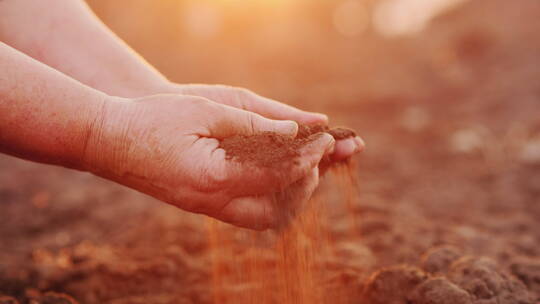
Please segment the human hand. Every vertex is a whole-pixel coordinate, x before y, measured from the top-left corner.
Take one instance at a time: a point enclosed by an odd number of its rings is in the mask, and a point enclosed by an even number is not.
[[[326,133],[317,134],[315,139],[301,148],[299,157],[290,161],[278,170],[274,168],[259,168],[249,164],[226,159],[226,152],[219,147],[219,139],[239,134],[250,135],[266,131],[270,131],[294,137],[298,127],[295,122],[269,119],[257,114],[210,101],[201,97],[174,95],[157,95],[134,100],[118,99],[106,103],[102,120],[96,122],[88,141],[84,161],[84,169],[142,192],[191,212],[202,213],[239,226],[257,229],[265,229],[276,225],[282,212],[271,198],[283,190],[294,193],[296,203],[307,200],[318,183],[318,164],[322,157],[334,149],[334,139]]]
[[[216,102],[259,114],[267,118],[283,120],[293,120],[299,123],[308,125],[315,124],[328,124],[328,117],[323,114],[304,111],[268,98],[258,95],[247,89],[221,85],[213,85],[195,84],[183,85],[171,83],[167,83],[164,90],[170,92],[174,92],[186,95],[200,96]],[[330,156],[332,160],[337,161],[349,158],[354,154],[363,150],[365,145],[362,139],[358,137],[338,140],[336,142],[334,151]]]

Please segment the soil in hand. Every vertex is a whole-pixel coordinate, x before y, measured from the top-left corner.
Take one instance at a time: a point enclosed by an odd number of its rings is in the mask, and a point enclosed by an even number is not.
[[[297,136],[293,138],[272,132],[265,132],[251,136],[239,135],[234,136],[223,139],[220,143],[220,148],[225,149],[227,159],[242,162],[248,162],[256,164],[257,166],[266,168],[279,166],[301,155],[299,151],[305,144],[316,139],[319,133],[326,132],[330,134],[337,140],[356,136],[355,132],[349,129],[343,128],[335,128],[331,129],[327,126],[323,125],[300,125]]]

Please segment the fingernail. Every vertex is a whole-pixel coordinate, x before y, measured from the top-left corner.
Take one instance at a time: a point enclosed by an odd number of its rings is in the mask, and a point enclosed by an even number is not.
[[[320,113],[318,113],[312,112],[313,116],[316,116],[318,119],[319,120],[325,123],[326,124],[328,123],[328,119],[329,120],[327,115]]]

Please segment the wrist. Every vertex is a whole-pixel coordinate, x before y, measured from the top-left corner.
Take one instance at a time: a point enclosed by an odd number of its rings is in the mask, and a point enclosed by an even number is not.
[[[131,107],[131,99],[107,96],[103,102],[100,109],[93,118],[89,126],[79,169],[93,173],[104,177],[121,174],[130,145],[128,131],[131,120],[132,122]]]

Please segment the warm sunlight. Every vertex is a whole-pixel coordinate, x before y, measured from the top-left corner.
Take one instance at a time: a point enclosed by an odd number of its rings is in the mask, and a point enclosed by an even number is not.
[[[447,10],[451,9],[468,0],[380,0],[376,7],[374,15],[374,25],[377,31],[386,36],[392,36],[412,34],[416,33],[424,29],[431,19]]]
[[[0,304],[535,304],[540,304],[540,26],[540,0],[56,0],[0,0]]]

